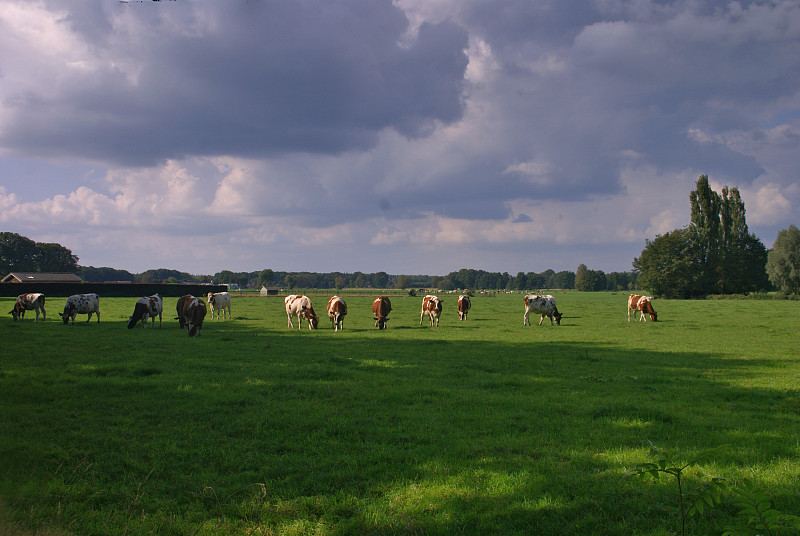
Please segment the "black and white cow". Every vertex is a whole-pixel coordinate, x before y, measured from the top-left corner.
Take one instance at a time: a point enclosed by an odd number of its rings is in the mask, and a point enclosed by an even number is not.
[[[45,295],[41,293],[29,293],[19,295],[16,300],[13,309],[8,313],[12,315],[14,321],[20,320],[20,321],[24,319],[25,311],[30,310],[35,310],[36,315],[35,322],[39,319],[40,309],[42,314],[43,320],[46,320],[45,301]]]
[[[147,325],[148,318],[152,319],[152,326],[154,327],[156,315],[159,319],[159,327],[162,323],[163,303],[162,298],[156,293],[155,295],[140,298],[136,303],[133,315],[129,318],[128,329],[133,329],[140,320],[144,329]]]
[[[86,294],[79,294],[70,296],[67,300],[63,313],[60,314],[64,323],[67,324],[71,318],[73,325],[77,314],[87,314],[87,324],[90,321],[92,314],[96,314],[98,323],[100,322],[99,297],[96,293],[90,293]]]
[[[545,317],[549,317],[553,326],[554,320],[556,325],[560,325],[562,314],[557,311],[555,298],[550,295],[543,296],[537,295],[524,295],[525,312],[523,320],[523,325],[530,325],[529,316],[531,312],[542,315],[538,324],[541,325]]]

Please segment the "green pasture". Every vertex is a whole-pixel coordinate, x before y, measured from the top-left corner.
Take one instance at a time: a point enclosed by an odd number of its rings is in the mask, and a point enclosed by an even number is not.
[[[800,302],[759,300],[701,301],[653,300],[660,322],[627,322],[625,293],[556,293],[563,324],[524,327],[521,295],[474,296],[469,321],[458,321],[455,295],[443,294],[444,310],[439,328],[418,325],[421,297],[393,296],[388,330],[376,330],[370,308],[372,297],[350,296],[343,331],[334,334],[323,311],[329,295],[311,295],[321,322],[317,331],[287,329],[282,297],[235,297],[230,320],[206,320],[201,336],[190,339],[174,319],[176,298],[166,298],[163,327],[125,329],[135,298],[101,298],[101,320],[64,326],[58,316],[66,299],[48,296],[48,321],[0,319],[0,535],[344,535],[348,534],[667,535],[679,533],[680,513],[673,481],[622,477],[639,463],[651,461],[647,440],[686,459],[720,444],[729,447],[686,474],[687,494],[712,477],[753,480],[782,512],[800,515]],[[718,534],[737,520],[737,507],[727,501],[690,519],[686,534]],[[3,314],[11,309],[11,298],[0,299]]]

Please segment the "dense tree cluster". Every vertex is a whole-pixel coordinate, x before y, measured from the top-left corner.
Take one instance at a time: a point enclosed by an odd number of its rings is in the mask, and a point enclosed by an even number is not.
[[[768,258],[766,268],[771,282],[784,292],[796,295],[800,289],[800,229],[791,224],[788,229],[780,230],[772,248],[768,253]]]
[[[639,285],[657,295],[678,298],[717,294],[745,293],[770,288],[765,268],[767,257],[767,250],[761,241],[749,232],[745,217],[745,207],[737,188],[723,187],[721,195],[710,188],[707,175],[701,175],[690,195],[691,211],[691,223],[687,228],[674,230],[663,235],[657,235],[653,241],[647,240],[646,245],[640,256],[634,259],[633,266],[640,273]]]
[[[0,271],[4,274],[11,272],[59,272],[78,273],[78,257],[72,254],[70,250],[56,243],[39,243],[16,233],[6,232],[0,232]]]

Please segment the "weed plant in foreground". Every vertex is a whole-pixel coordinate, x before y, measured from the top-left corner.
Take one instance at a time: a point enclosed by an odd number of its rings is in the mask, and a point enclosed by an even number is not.
[[[375,329],[370,297],[349,297],[343,332],[334,333],[323,311],[327,297],[311,296],[321,320],[317,331],[287,329],[282,298],[233,298],[231,320],[206,320],[201,336],[190,340],[172,318],[176,299],[165,299],[164,327],[125,329],[136,299],[101,299],[102,322],[64,326],[61,322],[0,322],[4,351],[0,366],[0,521],[10,534],[209,534],[545,534],[667,535],[676,533],[682,520],[673,488],[665,481],[621,478],[638,464],[649,462],[647,441],[691,456],[725,444],[730,446],[701,467],[688,468],[682,478],[689,491],[709,475],[733,482],[745,478],[757,483],[781,512],[799,513],[800,360],[795,342],[800,323],[798,302],[770,302],[770,315],[753,315],[749,301],[653,301],[660,322],[627,322],[625,293],[556,293],[562,326],[522,326],[522,295],[475,296],[468,321],[458,321],[454,295],[445,294],[440,327],[419,326],[421,298],[394,297],[387,331]],[[686,521],[687,534],[718,534],[736,521],[737,505],[724,503]],[[57,310],[66,300],[48,296],[48,307]],[[0,307],[11,307],[12,300],[0,298]]]

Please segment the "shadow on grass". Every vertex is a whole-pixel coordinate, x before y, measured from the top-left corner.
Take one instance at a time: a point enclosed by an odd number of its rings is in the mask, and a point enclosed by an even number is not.
[[[171,325],[153,331],[145,346],[131,346],[122,322],[104,324],[95,344],[68,352],[50,346],[35,355],[7,355],[0,372],[0,401],[6,414],[0,427],[4,499],[20,517],[86,528],[109,518],[110,533],[124,533],[132,519],[140,532],[155,531],[177,516],[193,530],[212,519],[225,530],[267,527],[279,532],[309,532],[315,525],[335,534],[662,534],[674,528],[677,510],[669,484],[619,483],[623,472],[647,458],[643,440],[690,453],[727,443],[736,447],[717,462],[722,471],[734,474],[738,466],[768,466],[773,460],[797,458],[798,391],[736,386],[751,374],[747,363],[713,354],[632,350],[619,345],[563,342],[515,342],[408,339],[404,332],[422,330],[418,325],[391,327],[403,337],[371,329],[349,329],[340,337],[314,337],[309,332],[258,330],[233,322],[209,325],[200,338],[190,339]],[[790,493],[778,490],[776,500],[790,503]],[[757,365],[769,368],[780,364],[764,358]],[[92,468],[77,470],[87,459]]]

